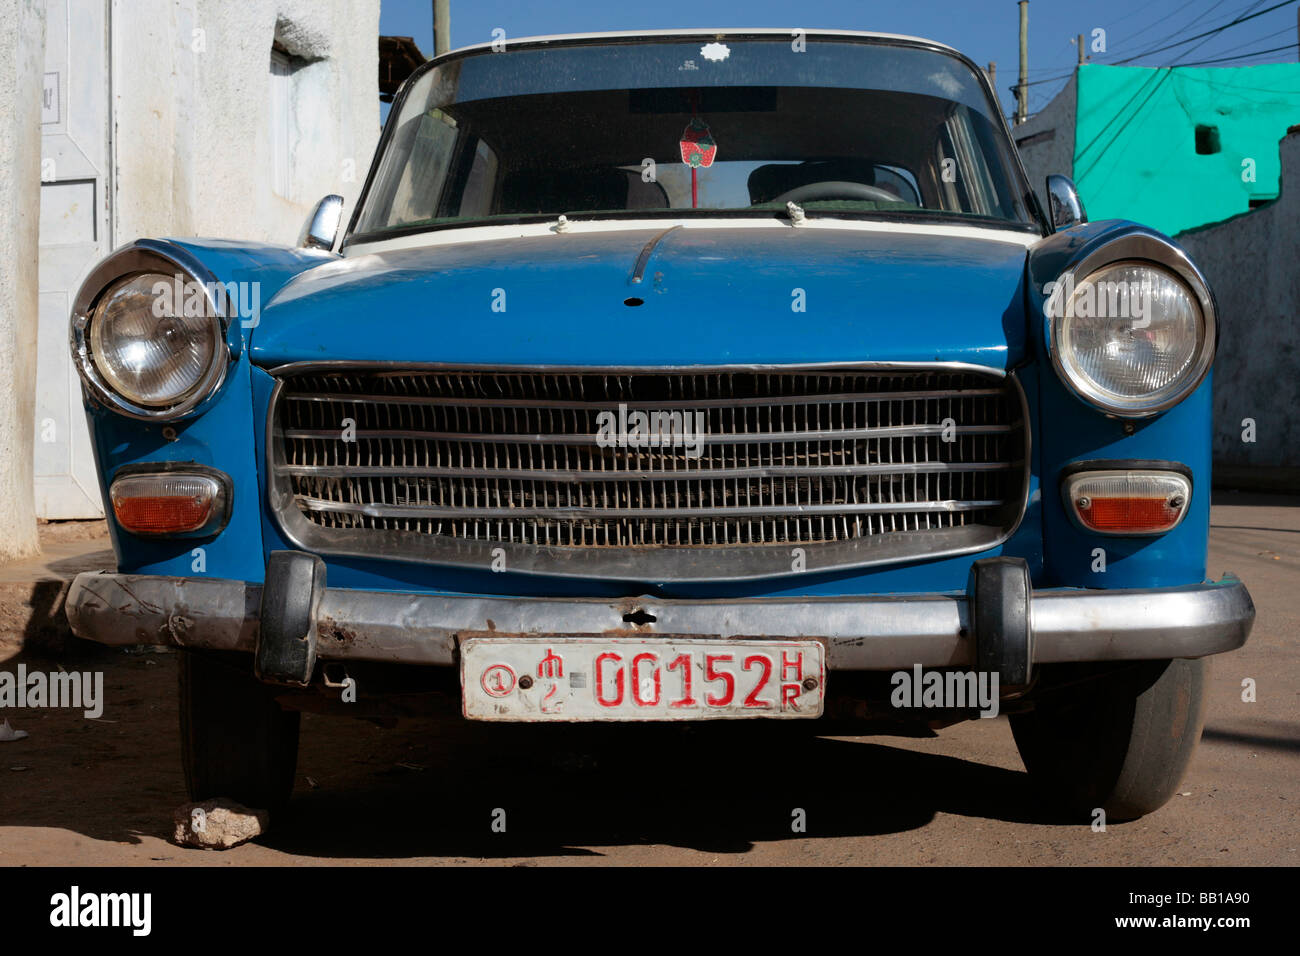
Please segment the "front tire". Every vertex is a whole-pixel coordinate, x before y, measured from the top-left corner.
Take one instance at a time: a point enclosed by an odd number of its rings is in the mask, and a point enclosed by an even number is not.
[[[1051,802],[1082,817],[1092,817],[1097,808],[1104,810],[1106,821],[1134,820],[1163,806],[1176,791],[1188,767],[1203,727],[1208,660],[1204,659],[1179,659],[1143,662],[1052,692],[1049,687],[1034,711],[1009,716],[1014,738],[1029,775]]]
[[[265,809],[274,814],[284,809],[293,788],[299,737],[300,713],[281,709],[271,688],[254,678],[247,655],[229,656],[182,650],[179,668],[180,716],[182,755],[188,793],[193,802],[226,797],[252,809]]]

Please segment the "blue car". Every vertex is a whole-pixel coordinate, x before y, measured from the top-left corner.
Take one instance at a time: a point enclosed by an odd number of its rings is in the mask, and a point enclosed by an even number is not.
[[[416,69],[396,98],[362,192],[344,229],[340,197],[322,199],[296,248],[210,239],[144,239],[116,251],[94,269],[74,302],[71,330],[119,571],[78,575],[66,601],[73,632],[101,644],[178,646],[184,767],[191,795],[282,811],[293,787],[301,711],[372,717],[445,709],[457,720],[549,723],[642,721],[781,720],[814,734],[849,733],[882,720],[936,726],[1004,713],[1044,799],[1087,818],[1131,819],[1160,807],[1176,790],[1202,730],[1207,657],[1242,646],[1255,612],[1241,581],[1206,579],[1215,303],[1203,275],[1171,239],[1131,221],[1090,222],[1070,180],[1051,176],[1040,200],[1025,175],[986,75],[956,50],[921,39],[854,32],[754,30],[503,39],[443,55]]]

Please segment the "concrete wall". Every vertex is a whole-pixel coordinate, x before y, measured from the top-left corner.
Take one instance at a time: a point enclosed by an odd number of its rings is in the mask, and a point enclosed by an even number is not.
[[[377,92],[379,0],[133,0],[114,5],[114,87],[116,106],[116,181],[114,246],[142,236],[195,235],[295,243],[312,206],[323,195],[336,191],[352,204],[358,193],[378,136],[380,120]],[[291,178],[288,196],[277,195],[271,185],[270,58],[276,40],[292,58]]]
[[[38,550],[33,499],[33,467],[35,366],[38,299],[38,251],[42,73],[45,36],[45,0],[0,0],[0,560],[30,555]]]
[[[5,54],[6,84],[0,105],[17,124],[39,107],[44,71],[48,98],[56,101],[38,139],[39,152],[14,165],[7,150],[31,138],[0,135],[0,176],[39,210],[39,314],[36,356],[0,341],[0,375],[11,360],[22,374],[17,381],[23,435],[37,428],[34,457],[28,444],[0,457],[0,490],[12,481],[23,508],[34,495],[37,516],[55,519],[97,517],[103,514],[76,375],[67,350],[68,305],[92,265],[111,250],[141,237],[202,236],[296,244],[313,205],[323,194],[341,193],[351,205],[359,191],[379,133],[378,72],[378,0],[57,0],[0,0],[0,19],[8,37],[35,14],[45,14],[44,43],[35,40],[35,61]],[[0,250],[0,268],[12,268],[22,281],[37,282],[36,241],[1,228],[0,249],[26,249],[27,261]],[[282,182],[276,183],[273,142],[283,144]],[[273,47],[288,63],[272,70]],[[34,411],[30,400],[32,367],[36,367]]]
[[[1220,223],[1184,232],[1175,237],[1206,275],[1218,301],[1220,338],[1214,374],[1215,455],[1216,478],[1239,484],[1267,483],[1300,491],[1300,126],[1294,126],[1281,141],[1281,194],[1275,202]],[[1243,418],[1255,421],[1255,442],[1243,441]],[[1259,469],[1274,468],[1273,481]]]
[[[1072,177],[1076,127],[1077,73],[1049,104],[1023,124],[1011,129],[1031,184],[1044,209],[1048,209],[1044,185],[1047,175],[1058,174]],[[1087,196],[1082,197],[1086,209]]]

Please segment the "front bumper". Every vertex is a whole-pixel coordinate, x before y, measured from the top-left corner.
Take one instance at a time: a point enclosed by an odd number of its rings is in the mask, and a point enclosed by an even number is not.
[[[313,643],[311,659],[453,666],[459,639],[475,636],[689,637],[714,639],[769,638],[815,639],[825,644],[827,666],[839,670],[889,670],[914,667],[973,667],[990,659],[978,649],[1018,631],[1025,636],[1017,645],[1024,664],[1200,657],[1236,649],[1246,641],[1255,613],[1247,588],[1230,574],[1221,581],[1166,589],[1025,591],[1017,601],[998,600],[994,615],[982,589],[966,595],[936,594],[818,598],[804,597],[674,601],[641,598],[605,599],[482,597],[333,589],[321,584],[308,602],[299,638]],[[278,611],[264,606],[262,585],[229,580],[83,572],[72,582],[65,607],[72,630],[79,637],[110,645],[149,644],[255,652],[266,634],[285,631],[281,618],[264,629],[262,620]]]

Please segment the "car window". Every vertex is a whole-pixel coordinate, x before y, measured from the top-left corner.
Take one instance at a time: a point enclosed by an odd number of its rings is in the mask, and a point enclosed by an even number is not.
[[[484,140],[479,139],[474,148],[473,157],[464,186],[460,193],[458,216],[465,218],[483,217],[491,213],[496,190],[498,161],[494,150]]]
[[[452,116],[434,108],[409,121],[399,129],[397,148],[385,155],[385,167],[380,178],[384,192],[376,201],[385,203],[392,221],[405,222],[419,221],[436,216],[440,199],[449,169],[451,156],[457,140],[456,121]]]
[[[467,56],[430,69],[414,80],[395,115],[354,231],[364,233],[541,216],[742,213],[770,216],[793,200],[812,212],[844,216],[953,216],[1032,224],[1023,183],[995,108],[965,62],[941,51],[868,42],[809,41],[806,54],[792,54],[784,41],[730,38],[726,43],[620,42]]]

